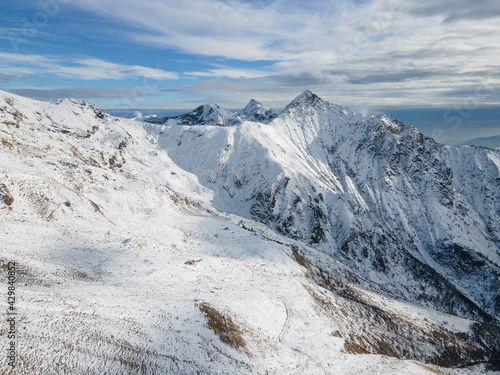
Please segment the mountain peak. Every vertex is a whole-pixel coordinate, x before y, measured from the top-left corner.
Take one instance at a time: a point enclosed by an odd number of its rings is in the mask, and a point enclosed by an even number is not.
[[[261,103],[254,99],[251,99],[247,105],[245,107],[242,112],[242,113],[246,114],[253,113],[257,111],[261,108],[264,107]]]
[[[220,108],[219,105],[212,103],[207,103],[201,106],[202,107],[206,110],[210,110],[211,109],[215,110]]]
[[[199,106],[193,110],[176,118],[180,125],[213,125],[224,126],[233,124],[236,120],[234,118],[235,114],[223,108],[216,104],[209,103]]]
[[[306,90],[304,91],[294,99],[294,101],[307,102],[313,102],[319,100],[323,101],[322,100],[322,99],[317,96],[317,95],[313,93],[309,90]]]
[[[268,107],[265,106],[256,100],[252,98],[247,105],[241,113],[246,120],[253,121],[268,123],[277,117],[277,113]]]
[[[246,107],[261,106],[263,105],[258,101],[254,99],[251,99],[247,105]]]
[[[311,105],[320,104],[324,102],[320,97],[313,93],[309,90],[306,90],[303,92],[294,99],[286,108],[295,107],[299,106],[300,105]]]
[[[250,99],[250,100],[246,106],[243,110],[243,113],[249,113],[254,112],[260,108],[264,107],[261,102],[258,101],[254,99]]]
[[[195,108],[195,109],[188,113],[188,114],[192,114],[196,113],[199,116],[206,116],[218,111],[221,108],[216,104],[210,103],[206,103]]]

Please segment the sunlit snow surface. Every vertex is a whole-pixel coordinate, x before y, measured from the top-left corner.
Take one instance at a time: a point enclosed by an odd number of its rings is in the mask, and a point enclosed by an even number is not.
[[[198,127],[154,125],[110,117],[86,102],[66,100],[50,105],[0,92],[0,193],[14,199],[9,205],[0,201],[0,224],[1,262],[15,261],[19,270],[16,289],[18,314],[17,363],[15,374],[171,374],[369,374],[486,373],[483,364],[467,369],[450,369],[382,355],[348,353],[341,333],[350,334],[363,325],[354,303],[322,287],[294,257],[291,247],[295,244],[308,259],[342,278],[343,273],[365,270],[337,260],[327,249],[339,246],[340,236],[331,228],[323,245],[311,247],[301,234],[294,239],[277,233],[274,226],[253,221],[249,201],[258,187],[270,186],[281,173],[292,179],[294,192],[313,187],[319,191],[350,196],[355,209],[330,213],[350,224],[354,210],[371,211],[375,203],[368,201],[388,199],[368,186],[361,193],[358,180],[371,177],[370,167],[359,177],[333,173],[317,144],[323,119],[305,118],[302,129],[291,127],[292,114],[281,116],[269,124],[250,122],[228,127],[202,126]],[[454,332],[467,332],[472,321],[361,289],[359,294],[376,307],[425,330],[436,327]],[[209,327],[198,306],[205,302],[233,319],[247,345],[239,350],[226,345]],[[469,150],[450,150],[445,157],[458,168],[475,168],[463,164],[458,154],[471,152],[471,164],[480,157],[481,167],[498,170],[500,155]],[[341,316],[321,308],[315,295],[330,300],[332,309],[342,309],[349,318],[349,325],[336,319]],[[476,250],[498,265],[498,251],[485,239]],[[376,290],[382,275],[366,273],[357,285]],[[491,203],[480,201],[475,216],[488,216]],[[470,192],[482,185],[476,178],[462,183]],[[1,373],[9,373],[4,354],[0,359]],[[2,324],[0,340],[5,346],[7,325]],[[340,117],[358,116],[334,107]],[[411,227],[413,218],[408,218],[400,224]],[[234,175],[242,180],[240,188],[234,184]],[[469,293],[473,286],[463,285],[464,293]],[[465,235],[462,243],[476,239]],[[335,129],[330,129],[331,137],[338,137]],[[1,276],[6,291],[5,272]]]

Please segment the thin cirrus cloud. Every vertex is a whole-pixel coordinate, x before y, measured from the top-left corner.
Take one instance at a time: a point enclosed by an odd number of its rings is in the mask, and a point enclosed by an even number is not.
[[[77,99],[98,98],[104,99],[115,98],[128,98],[134,96],[134,88],[100,88],[74,87],[76,88],[52,89],[14,89],[10,91],[15,94],[41,100],[52,100],[60,98],[73,98]],[[146,91],[144,95],[149,95]]]
[[[407,5],[407,8],[410,13],[416,16],[433,16],[441,14],[445,15],[444,22],[454,22],[464,20],[483,20],[500,17],[500,3],[496,0],[481,0],[472,2],[467,0],[443,0],[438,2],[431,0],[424,0],[417,3],[411,3]]]
[[[217,69],[209,69],[205,71],[191,72],[184,73],[189,76],[200,77],[206,77],[229,78],[235,79],[246,78],[251,78],[266,77],[270,73],[262,70],[243,69],[219,68]]]
[[[37,55],[27,55],[11,53],[0,53],[0,68],[4,75],[22,76],[23,75],[49,75],[55,77],[68,78],[82,80],[105,80],[103,79],[118,80],[136,77],[144,77],[159,80],[178,79],[178,74],[159,69],[134,65],[125,65],[108,62],[100,59],[87,58],[85,59],[63,59],[55,57],[49,57]]]
[[[109,19],[116,24],[134,25],[134,29],[122,35],[130,41],[155,48],[174,49],[183,53],[237,60],[248,62],[269,61],[268,68],[257,70],[250,68],[228,67],[223,69],[211,68],[183,73],[188,76],[199,78],[193,84],[202,87],[207,86],[200,80],[217,78],[229,80],[213,82],[207,85],[228,88],[237,77],[239,85],[243,79],[260,79],[261,83],[280,81],[280,77],[287,77],[298,82],[314,82],[319,90],[329,96],[360,92],[351,85],[361,86],[373,96],[371,100],[389,104],[431,103],[450,104],[457,97],[448,98],[442,94],[462,85],[466,74],[468,85],[475,82],[478,86],[484,83],[484,72],[496,69],[491,64],[500,54],[500,38],[497,19],[499,15],[497,1],[483,0],[475,2],[447,0],[437,3],[429,0],[415,1],[384,0],[362,1],[261,1],[257,2],[237,1],[188,0],[175,4],[158,0],[147,0],[140,3],[132,0],[88,0],[74,5]],[[297,85],[284,82],[284,86],[270,88],[278,94],[287,87]],[[348,105],[360,99],[356,96],[349,96],[345,99]],[[386,99],[388,92],[395,96]]]
[[[137,42],[160,47],[176,48],[182,52],[211,56],[217,56],[248,61],[269,60],[281,60],[297,57],[292,49],[313,43],[315,39],[322,38],[326,22],[330,24],[335,21],[335,6],[330,3],[318,8],[305,8],[298,2],[293,1],[288,3],[282,1],[260,2],[255,5],[251,2],[234,1],[228,2],[201,0],[187,0],[180,3],[174,3],[155,0],[148,0],[140,3],[130,0],[107,0],[101,1],[90,0],[73,5],[110,18],[119,23],[132,25],[138,29],[124,33],[126,37]]]
[[[15,80],[17,77],[13,75],[6,74],[0,73],[0,82],[7,82]]]
[[[78,86],[77,80],[115,80],[115,86],[107,82],[101,85],[107,88],[134,84],[126,81],[138,77],[147,77],[170,81],[164,92],[158,87],[156,102],[185,100],[190,102],[212,97],[228,100],[219,104],[234,108],[244,104],[251,96],[265,100],[260,94],[280,105],[304,89],[314,90],[326,98],[349,106],[366,101],[380,107],[386,105],[454,105],[465,100],[456,94],[488,85],[489,90],[479,90],[478,100],[485,105],[493,104],[496,99],[491,93],[500,87],[496,62],[500,54],[499,3],[495,0],[445,0],[438,2],[427,0],[344,0],[334,1],[264,0],[254,1],[232,0],[187,0],[175,3],[161,0],[87,0],[65,3],[64,10],[53,19],[79,25],[74,30],[85,30],[85,34],[75,33],[70,36],[81,41],[83,54],[94,57],[54,57],[61,49],[51,49],[43,57],[39,51],[30,55],[0,54],[0,67],[3,82],[11,82],[13,76],[30,76],[60,77],[69,88]],[[158,62],[172,71],[142,66],[144,61]],[[102,46],[114,46],[115,50],[102,55]],[[139,52],[125,54],[120,47]],[[48,23],[47,32],[57,32]],[[89,20],[98,27],[89,27]],[[109,56],[118,56],[111,63]],[[228,91],[239,95],[225,95]],[[186,63],[174,62],[186,59]]]

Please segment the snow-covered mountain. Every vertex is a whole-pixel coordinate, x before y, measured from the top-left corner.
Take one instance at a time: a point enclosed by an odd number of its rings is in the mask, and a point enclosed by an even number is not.
[[[223,108],[222,108],[215,104],[206,104],[197,107],[192,111],[179,116],[168,116],[164,117],[150,116],[138,119],[155,124],[167,124],[190,125],[208,125],[206,124],[222,126],[228,126],[241,123],[241,121],[236,114]]]
[[[257,103],[250,102],[245,119],[232,125],[219,119],[225,112],[215,105],[199,107],[188,116],[163,125],[115,118],[84,101],[62,100],[51,105],[0,92],[0,232],[2,272],[9,261],[17,262],[17,367],[12,373],[106,373],[244,374],[249,373],[358,374],[390,373],[405,374],[467,374],[493,371],[500,347],[499,308],[499,239],[500,155],[496,151],[475,147],[446,147],[387,116],[363,116],[329,103],[306,91],[289,104],[277,117]],[[1,337],[6,337],[7,325],[0,326]],[[7,369],[5,356],[1,358],[0,367]],[[0,272],[4,286],[8,274]]]
[[[207,104],[199,106],[192,111],[178,116],[168,116],[164,117],[150,116],[138,119],[138,120],[154,124],[173,125],[204,125],[227,126],[237,125],[247,121],[251,121],[265,123],[269,122],[278,116],[278,112],[264,106],[252,98],[245,108],[240,112],[233,112],[223,108],[215,104]]]
[[[500,135],[495,135],[497,136],[485,137],[481,137],[472,139],[463,143],[462,145],[473,145],[487,147],[492,148],[496,148],[500,149]]]
[[[264,123],[268,123],[276,118],[279,114],[277,111],[265,106],[259,102],[253,99],[252,98],[247,105],[242,111],[240,117],[247,121],[251,121]]]
[[[377,291],[387,291],[409,301],[438,308],[445,312],[476,319],[491,321],[500,314],[499,250],[500,242],[500,157],[498,152],[481,148],[449,147],[438,144],[418,131],[386,116],[363,116],[324,101],[309,92],[304,92],[284,109],[280,116],[269,124],[244,123],[237,127],[165,127],[158,136],[158,143],[178,165],[196,175],[202,184],[214,192],[214,207],[250,219],[254,219],[293,239],[303,241],[348,264],[355,274],[378,284]]]

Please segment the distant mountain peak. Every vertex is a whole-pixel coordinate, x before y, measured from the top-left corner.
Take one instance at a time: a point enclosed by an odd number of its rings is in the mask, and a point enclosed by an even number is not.
[[[292,101],[292,103],[295,102],[302,102],[309,103],[319,101],[323,101],[320,97],[313,93],[309,90],[305,90]]]
[[[481,137],[472,139],[462,143],[461,145],[471,145],[484,147],[493,148],[500,148],[500,134],[498,135],[487,137]]]
[[[309,90],[306,90],[303,92],[294,99],[290,104],[285,107],[285,110],[297,107],[308,106],[312,106],[314,107],[318,105],[324,104],[324,100]]]
[[[298,97],[311,97],[316,96],[315,94],[310,91],[310,90],[307,89],[303,91]]]
[[[263,104],[258,101],[254,99],[251,99],[245,108],[249,107],[258,106],[263,106],[261,105]]]
[[[243,114],[252,113],[264,107],[261,103],[254,99],[251,99],[247,105],[245,107],[242,112]]]
[[[254,112],[259,109],[264,107],[264,105],[260,102],[254,99],[250,99],[250,100],[246,106],[243,110],[242,113],[250,113]]]
[[[216,125],[221,126],[232,125],[236,121],[235,116],[236,118],[236,114],[223,108],[216,104],[209,103],[202,105],[197,107],[192,111],[177,117],[178,123],[182,125]]]
[[[209,109],[213,110],[220,109],[219,105],[218,105],[214,103],[207,103],[199,107],[202,107],[206,110],[211,110]]]
[[[194,113],[206,115],[213,113],[213,112],[218,110],[221,108],[216,104],[210,103],[206,103],[195,108],[193,111],[187,113]]]
[[[247,105],[243,110],[241,114],[244,120],[268,123],[277,117],[278,113],[254,99],[251,99]]]

